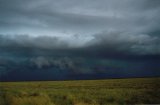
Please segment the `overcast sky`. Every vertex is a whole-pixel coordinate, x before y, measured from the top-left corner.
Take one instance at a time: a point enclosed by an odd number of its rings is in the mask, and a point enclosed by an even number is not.
[[[10,36],[21,45],[28,44],[34,45],[47,48],[50,47],[56,48],[59,47],[61,48],[65,45],[71,47],[102,46],[108,47],[117,51],[117,49],[142,54],[160,54],[160,16],[160,0],[97,0],[37,0],[0,0],[0,34],[4,37],[0,39],[3,40],[10,37]]]
[[[159,76],[160,76],[160,4],[160,0],[0,0],[0,81],[27,80],[49,80],[82,79],[112,78],[129,77]]]

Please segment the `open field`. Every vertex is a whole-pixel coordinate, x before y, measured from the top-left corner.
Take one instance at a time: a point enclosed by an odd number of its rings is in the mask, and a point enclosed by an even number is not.
[[[88,80],[66,81],[50,81],[28,82],[0,82],[0,105],[112,105],[117,104],[115,105],[136,104],[155,104],[159,103],[160,105],[160,78],[135,78],[133,79],[119,79],[97,80]]]

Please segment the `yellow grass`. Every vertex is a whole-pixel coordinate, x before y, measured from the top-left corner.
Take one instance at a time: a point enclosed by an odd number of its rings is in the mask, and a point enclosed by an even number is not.
[[[28,82],[0,82],[0,105],[118,105],[139,104],[160,104],[160,78],[134,78],[132,79],[119,79],[97,80],[89,80],[67,81],[48,81]]]

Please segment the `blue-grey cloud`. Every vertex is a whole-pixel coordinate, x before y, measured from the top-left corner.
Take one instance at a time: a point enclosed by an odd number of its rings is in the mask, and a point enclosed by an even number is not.
[[[133,0],[80,0],[44,0],[0,0],[0,71],[1,75],[0,76],[2,80],[17,80],[21,78],[21,80],[35,80],[34,75],[36,75],[38,80],[43,79],[49,80],[52,79],[81,79],[113,77],[150,76],[155,76],[160,74],[159,60],[160,58],[160,14],[159,16],[160,8],[160,0],[141,0],[137,1]]]
[[[93,1],[89,0],[85,1],[72,0],[69,2],[65,0],[47,0],[45,1],[41,0],[37,1],[37,0],[32,1],[30,0],[26,1],[16,0],[12,1],[6,0],[0,0],[0,34],[10,34],[6,36],[13,43],[24,46],[33,46],[47,48],[57,48],[80,47],[84,47],[94,43],[96,47],[96,42],[100,45],[108,47],[112,47],[111,49],[137,53],[144,54],[159,54],[159,36],[160,32],[159,23],[160,15],[158,14],[160,10],[159,1],[157,0],[153,1],[147,0],[143,0],[139,1],[131,0],[130,1],[126,0],[119,1],[115,0],[103,0],[99,1],[97,0]],[[16,35],[13,38],[13,34],[18,34]],[[25,37],[24,34],[28,34]]]
[[[11,35],[13,36],[5,35],[0,35],[0,41],[1,39],[0,46],[0,47],[6,49],[15,51],[14,50],[14,48],[19,48],[19,50],[28,49],[26,48],[33,49],[40,49],[53,50],[51,51],[58,50],[65,50],[70,51],[75,50],[80,51],[84,51],[88,49],[96,49],[92,51],[94,52],[98,52],[102,50],[103,53],[111,52],[112,53],[114,52],[115,54],[119,52],[120,52],[123,54],[143,55],[159,55],[160,53],[160,38],[157,36],[153,36],[145,34],[139,34],[135,33],[123,32],[117,31],[119,32],[113,31],[103,31],[105,32],[98,33],[92,36],[95,36],[90,40],[86,41],[85,44],[77,43],[71,41],[73,40],[67,40],[60,37],[48,36],[42,36],[32,37],[28,35]],[[77,37],[76,42],[80,42],[81,39],[78,39]]]
[[[63,0],[59,1],[59,0],[38,0],[30,1],[32,0],[24,1],[16,0],[12,1],[6,0],[1,0],[0,7],[1,16],[0,20],[1,24],[0,26],[3,33],[9,33],[32,34],[50,34],[54,35],[57,33],[68,34],[77,34],[82,33],[80,34],[88,35],[88,33],[92,33],[92,34],[96,33],[100,31],[113,29],[117,31],[122,30],[122,31],[137,32],[145,34],[149,32],[159,30],[159,21],[160,17],[158,13],[160,10],[159,1],[157,0],[154,1],[146,0],[137,1],[133,0],[128,1],[126,0],[119,1],[115,0],[100,0],[102,1],[97,0],[93,1],[89,0],[85,1],[72,0],[68,2],[69,1]]]

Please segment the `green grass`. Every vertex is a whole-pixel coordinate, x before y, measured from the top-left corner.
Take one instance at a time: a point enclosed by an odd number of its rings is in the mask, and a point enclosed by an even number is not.
[[[160,104],[160,78],[134,78],[132,79],[119,79],[97,80],[88,80],[66,81],[49,81],[29,82],[0,82],[0,105],[118,105],[139,104]]]

